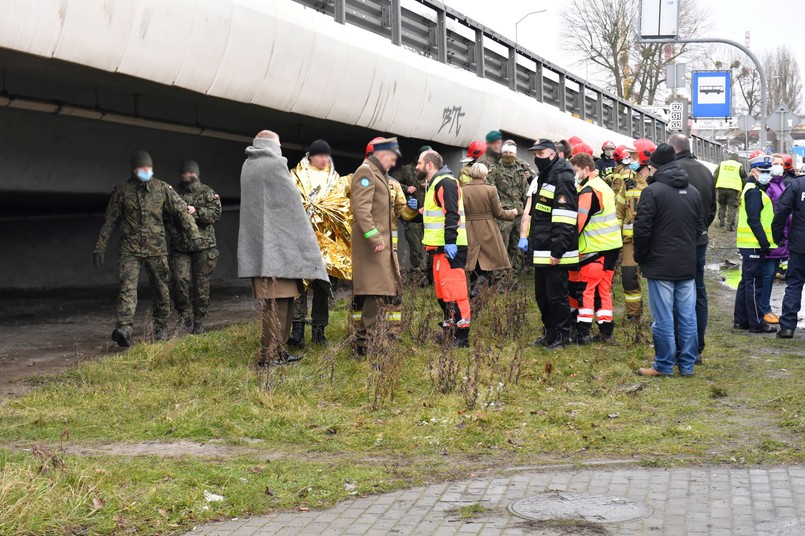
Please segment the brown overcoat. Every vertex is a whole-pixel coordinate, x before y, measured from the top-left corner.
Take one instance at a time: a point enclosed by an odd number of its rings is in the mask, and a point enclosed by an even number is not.
[[[477,264],[484,271],[506,270],[512,267],[498,226],[495,219],[514,221],[518,212],[514,209],[507,210],[502,208],[496,187],[481,180],[476,180],[462,185],[462,192],[468,239],[468,256],[466,266],[467,272],[475,270]]]
[[[368,157],[352,176],[350,197],[353,216],[352,235],[353,294],[357,296],[365,295],[380,296],[397,296],[402,294],[402,284],[392,241],[392,222],[396,217],[392,200],[393,194],[385,172],[376,157]],[[385,243],[385,249],[378,253],[374,253],[374,247],[381,243]]]

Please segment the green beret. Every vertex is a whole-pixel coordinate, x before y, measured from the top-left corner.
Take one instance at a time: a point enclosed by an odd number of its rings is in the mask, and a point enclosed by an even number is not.
[[[492,143],[497,141],[502,140],[502,134],[499,130],[494,130],[489,132],[486,136],[486,142],[488,143]]]

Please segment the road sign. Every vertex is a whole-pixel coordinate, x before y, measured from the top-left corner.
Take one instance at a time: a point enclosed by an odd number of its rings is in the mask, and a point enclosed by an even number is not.
[[[674,63],[666,66],[666,87],[669,89],[677,89],[686,87],[686,63]]]
[[[799,117],[794,114],[788,107],[787,105],[783,103],[774,112],[774,121],[773,128],[784,131],[791,131],[799,125],[800,121]]]
[[[641,0],[640,5],[640,19],[639,23],[641,40],[674,39],[678,38],[679,14],[679,0]]]
[[[683,103],[678,101],[670,102],[670,117],[668,127],[670,130],[679,131],[683,131]]]
[[[726,118],[731,116],[731,71],[695,71],[693,74],[691,95],[692,99],[692,117],[697,118]]]
[[[755,126],[757,122],[753,117],[745,114],[738,117],[737,122],[738,129],[742,131],[747,132],[751,131]]]

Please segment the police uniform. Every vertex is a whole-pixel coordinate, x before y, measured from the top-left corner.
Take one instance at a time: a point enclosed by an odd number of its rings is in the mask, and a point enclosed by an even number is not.
[[[169,239],[170,251],[169,261],[172,278],[173,300],[179,316],[179,322],[184,328],[193,325],[193,332],[197,334],[203,332],[203,323],[208,311],[210,300],[210,282],[217,263],[218,253],[215,233],[213,225],[219,221],[222,209],[220,198],[213,189],[196,179],[188,183],[181,181],[176,187],[176,191],[186,204],[196,209],[192,216],[198,227],[201,238],[194,241],[188,240],[177,225],[174,219],[165,220],[166,231]],[[183,163],[182,172],[199,173],[198,164],[193,161]]]
[[[144,180],[133,176],[128,180],[114,189],[106,210],[104,222],[98,236],[94,250],[97,259],[102,259],[113,231],[119,222],[121,226],[121,239],[119,251],[119,278],[121,286],[118,302],[117,326],[111,337],[121,346],[129,346],[134,314],[136,309],[138,281],[141,267],[145,267],[154,293],[153,316],[157,339],[167,339],[166,325],[170,311],[169,273],[166,236],[163,220],[167,218],[175,218],[190,240],[197,240],[201,238],[196,222],[188,212],[187,205],[169,185],[155,178]],[[152,166],[150,155],[141,150],[132,157],[132,169]]]
[[[805,281],[805,176],[791,178],[788,186],[778,200],[772,224],[773,242],[780,243],[787,239],[790,252],[788,267],[786,274],[786,287],[780,320],[780,331],[777,336],[781,338],[792,338],[797,325],[798,315],[800,310],[803,285]],[[784,235],[787,221],[791,218],[788,236]]]
[[[719,227],[723,227],[727,224],[730,231],[733,231],[735,226],[736,212],[739,205],[743,187],[743,180],[746,176],[741,163],[734,159],[729,159],[720,164],[715,173],[718,208]]]
[[[741,279],[737,290],[734,311],[734,326],[756,333],[775,332],[776,328],[770,326],[765,322],[759,306],[761,292],[763,284],[763,275],[764,261],[770,250],[776,247],[772,239],[772,221],[774,217],[774,206],[765,191],[765,186],[759,183],[754,177],[750,177],[742,192],[738,211],[737,246],[742,256],[742,264]],[[751,169],[758,169],[770,179],[771,156],[760,156],[750,162]]]

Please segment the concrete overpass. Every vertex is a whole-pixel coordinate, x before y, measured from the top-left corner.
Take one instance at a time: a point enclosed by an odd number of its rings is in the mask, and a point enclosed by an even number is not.
[[[128,177],[128,159],[133,149],[146,148],[154,155],[156,177],[175,183],[180,162],[190,157],[200,161],[203,179],[221,194],[226,210],[218,229],[220,256],[218,278],[234,278],[239,174],[244,148],[259,129],[270,128],[280,133],[290,163],[300,159],[308,142],[322,136],[334,146],[336,163],[342,173],[350,172],[358,165],[365,142],[379,133],[399,136],[408,155],[424,142],[432,143],[455,166],[463,147],[494,127],[523,142],[542,136],[557,138],[579,135],[594,147],[606,139],[625,144],[637,137],[666,138],[664,123],[551,64],[437,1],[415,0],[0,0],[0,237],[0,289],[114,284],[117,272],[113,262],[100,272],[91,266],[91,251],[110,190]],[[720,160],[720,146],[696,139],[696,151],[706,160]]]

